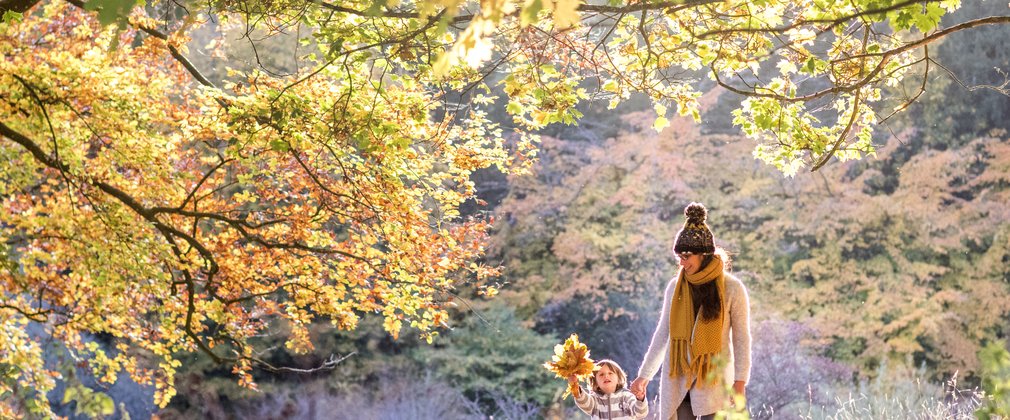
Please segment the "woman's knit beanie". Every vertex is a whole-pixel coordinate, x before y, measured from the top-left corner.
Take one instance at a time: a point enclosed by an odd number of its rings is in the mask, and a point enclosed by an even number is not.
[[[684,211],[686,218],[683,228],[678,232],[673,252],[680,253],[705,254],[711,254],[715,252],[714,239],[711,231],[706,223],[707,213],[705,206],[700,203],[692,202],[686,207]]]

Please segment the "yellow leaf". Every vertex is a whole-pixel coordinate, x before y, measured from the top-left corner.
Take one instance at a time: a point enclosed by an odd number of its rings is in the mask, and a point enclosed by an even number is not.
[[[670,124],[669,120],[665,117],[661,116],[655,120],[653,127],[657,132],[661,132],[664,129],[670,125]]]
[[[564,345],[555,345],[555,355],[552,357],[553,361],[546,362],[543,366],[548,370],[556,374],[558,377],[566,379],[573,375],[579,380],[589,378],[593,373],[595,369],[595,362],[589,358],[589,351],[586,345],[579,341],[577,334],[573,334],[565,341]],[[573,393],[578,384],[571,384],[564,394],[565,398],[569,393]]]
[[[554,13],[553,15],[554,25],[556,29],[566,29],[574,25],[579,22],[579,15],[578,8],[582,0],[558,0],[555,4]]]

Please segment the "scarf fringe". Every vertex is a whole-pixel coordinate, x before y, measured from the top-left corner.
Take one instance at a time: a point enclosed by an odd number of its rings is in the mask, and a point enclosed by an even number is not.
[[[698,379],[697,383],[697,387],[702,388],[708,388],[718,383],[717,377],[714,376],[710,377],[714,372],[713,371],[714,366],[712,360],[713,355],[709,354],[697,356],[694,360],[692,370],[693,377]]]
[[[671,358],[669,374],[671,378],[675,378],[678,376],[690,374],[690,364],[687,357],[689,344],[688,340],[676,339],[671,342],[672,347],[669,353]]]
[[[671,344],[672,346],[670,353],[671,358],[670,363],[669,375],[672,380],[682,376],[686,378],[689,384],[693,383],[696,378],[697,380],[696,386],[699,388],[708,388],[718,383],[718,376],[709,376],[714,373],[713,354],[696,355],[689,363],[687,356],[689,344],[688,340],[672,340]]]

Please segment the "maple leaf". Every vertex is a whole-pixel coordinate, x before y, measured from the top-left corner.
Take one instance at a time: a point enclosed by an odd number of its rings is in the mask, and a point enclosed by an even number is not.
[[[581,2],[580,0],[556,0],[553,17],[556,30],[557,29],[567,29],[579,22],[580,18],[578,8]]]
[[[566,379],[573,375],[579,380],[583,380],[589,378],[595,370],[595,363],[589,356],[589,350],[587,346],[580,342],[577,334],[572,334],[563,345],[560,344],[555,346],[555,354],[552,358],[552,361],[545,362],[543,366],[548,370],[556,374],[558,377]],[[574,392],[577,387],[577,383],[571,383],[565,392],[563,398],[569,394]]]

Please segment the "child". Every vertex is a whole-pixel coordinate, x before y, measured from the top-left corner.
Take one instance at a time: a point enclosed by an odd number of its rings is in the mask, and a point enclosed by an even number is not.
[[[627,378],[625,373],[615,361],[605,359],[595,363],[598,368],[590,379],[590,387],[592,391],[588,391],[579,386],[574,393],[576,405],[593,419],[633,420],[638,419],[644,419],[648,413],[648,405],[645,399],[645,391],[635,395],[627,389]],[[568,378],[569,382],[577,382],[576,378],[572,376]]]

